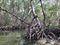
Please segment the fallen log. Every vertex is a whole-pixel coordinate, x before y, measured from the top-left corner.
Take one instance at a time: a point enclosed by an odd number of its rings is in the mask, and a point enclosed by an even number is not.
[[[14,30],[19,29],[19,26],[15,25],[11,26],[1,26],[0,29],[2,31],[9,31],[10,29],[10,31]]]
[[[23,26],[17,25],[13,25],[11,26],[2,26],[1,25],[0,30],[5,31],[6,30],[7,31],[11,30],[9,31],[16,30],[18,31],[20,29],[25,29],[25,27]],[[59,34],[60,37],[60,28],[46,28],[45,32],[48,34],[49,32],[53,32],[54,34]],[[57,36],[58,36],[59,35],[57,35]]]
[[[5,26],[1,26],[0,29],[0,31],[16,31],[21,30],[26,28],[27,27],[22,25],[21,23],[21,25],[17,24],[19,25],[15,25],[9,26],[10,25]]]

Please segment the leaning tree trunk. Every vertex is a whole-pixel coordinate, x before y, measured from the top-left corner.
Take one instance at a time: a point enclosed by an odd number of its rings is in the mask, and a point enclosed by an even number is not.
[[[33,20],[35,19],[35,20],[37,23],[39,28],[41,28],[41,24],[37,15],[35,12],[35,9],[33,8],[35,8],[32,2],[32,0],[30,0],[30,6],[32,10],[33,16],[34,17]]]
[[[43,9],[42,0],[40,0],[38,1],[42,4],[41,5],[43,16],[44,20],[43,18],[43,27],[41,24],[41,22],[40,22],[38,17],[36,13],[35,12],[35,8],[33,4],[33,0],[30,0],[30,5],[31,11],[33,15],[33,20],[31,21],[35,21],[37,24],[38,25],[34,28],[36,29],[33,29],[31,28],[32,24],[32,22],[28,30],[28,32],[27,37],[31,40],[33,38],[37,40],[38,39],[44,36],[44,37],[48,38],[47,37],[44,31],[45,31],[46,27],[45,22],[45,17],[46,19],[45,14],[45,13]],[[36,28],[37,26],[38,28],[37,30]]]
[[[34,0],[30,0],[30,5],[31,13],[33,14],[33,18],[30,26],[29,27],[27,32],[27,36],[25,36],[31,40],[33,39],[37,39],[37,35],[39,35],[39,33],[41,30],[41,22],[40,22],[38,17],[36,13],[35,14],[35,9],[33,8],[35,8],[32,1]],[[34,24],[36,26],[33,26],[32,22],[35,21],[36,23],[36,25]],[[35,28],[38,27],[38,29]],[[32,28],[34,27],[35,29]]]

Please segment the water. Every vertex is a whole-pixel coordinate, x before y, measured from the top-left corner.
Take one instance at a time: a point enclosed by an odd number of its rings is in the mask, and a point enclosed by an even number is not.
[[[27,40],[23,39],[22,40],[21,38],[20,43],[19,45],[33,45],[33,43]]]
[[[20,45],[24,45],[25,41],[23,38],[20,42]]]

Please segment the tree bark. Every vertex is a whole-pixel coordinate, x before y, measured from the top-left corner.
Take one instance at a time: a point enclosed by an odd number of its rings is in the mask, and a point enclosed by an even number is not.
[[[32,10],[33,16],[38,25],[39,28],[41,28],[41,24],[39,19],[36,13],[35,14],[35,9],[33,8],[35,8],[32,2],[34,0],[30,0],[30,6]]]

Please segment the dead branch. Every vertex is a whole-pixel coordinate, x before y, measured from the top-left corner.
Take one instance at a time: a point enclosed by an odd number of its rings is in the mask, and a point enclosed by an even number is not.
[[[46,23],[45,25],[46,14],[45,14],[42,2],[42,0],[39,0],[39,1],[41,4],[42,11],[44,19],[43,20],[43,24],[45,29]]]
[[[12,13],[0,7],[0,10],[5,11],[5,12],[10,14],[18,19],[22,22],[23,22],[28,25],[30,24],[28,23],[27,23],[19,17],[18,17]]]
[[[11,31],[15,30],[20,29],[19,26],[20,25],[13,25],[11,26],[2,26],[0,27],[0,31]]]

